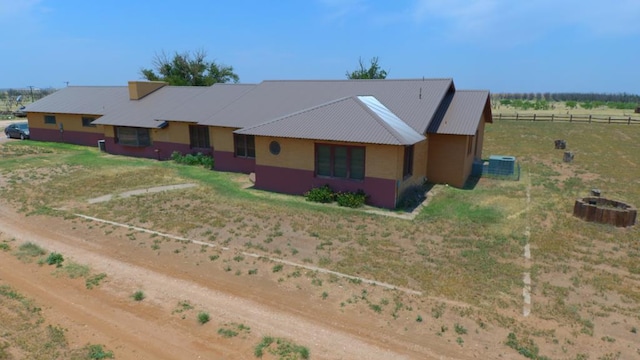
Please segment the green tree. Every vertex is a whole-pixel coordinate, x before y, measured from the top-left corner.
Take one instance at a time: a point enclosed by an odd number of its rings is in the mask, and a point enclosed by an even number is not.
[[[209,86],[216,83],[239,82],[239,76],[233,72],[233,67],[206,60],[207,53],[201,49],[193,53],[187,52],[181,54],[176,52],[171,59],[166,53],[156,54],[152,62],[154,69],[149,69],[143,68],[140,72],[143,78],[150,81],[164,81],[171,85],[182,86]]]
[[[359,58],[359,69],[355,70],[351,72],[347,71],[346,75],[348,79],[384,79],[388,76],[388,71],[382,69],[378,63],[378,57],[374,57],[370,60],[370,64],[368,68],[366,68],[361,58]]]

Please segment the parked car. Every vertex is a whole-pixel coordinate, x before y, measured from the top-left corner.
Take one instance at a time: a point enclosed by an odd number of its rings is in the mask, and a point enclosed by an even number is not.
[[[14,123],[7,126],[4,130],[5,134],[6,134],[7,138],[18,138],[23,140],[30,138],[30,133],[27,122],[23,122],[19,123]]]

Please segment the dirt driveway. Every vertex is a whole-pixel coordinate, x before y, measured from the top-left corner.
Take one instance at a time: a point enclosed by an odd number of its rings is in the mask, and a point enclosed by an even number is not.
[[[451,353],[447,344],[426,344],[419,334],[397,334],[393,328],[386,327],[381,319],[347,311],[290,287],[277,285],[258,277],[231,277],[222,272],[213,271],[194,255],[199,247],[183,249],[183,256],[165,252],[142,251],[136,241],[123,240],[90,222],[77,219],[67,220],[58,217],[21,215],[0,201],[0,236],[3,240],[16,239],[12,246],[28,241],[36,243],[48,250],[63,253],[66,259],[90,265],[93,272],[105,272],[108,276],[106,282],[93,290],[86,290],[84,280],[52,275],[52,267],[23,263],[8,252],[0,252],[0,279],[41,304],[46,320],[67,328],[70,345],[79,347],[87,343],[101,343],[113,350],[118,359],[255,359],[253,348],[264,335],[284,337],[310,349],[312,359],[429,359],[468,358],[460,353]],[[217,333],[219,329],[229,323],[242,324],[251,328],[249,332],[233,338],[224,338]],[[211,315],[211,322],[200,326],[195,315],[202,309]],[[132,301],[131,294],[137,290],[144,290],[146,300],[139,302]],[[176,306],[181,300],[193,304],[193,310],[182,312]]]

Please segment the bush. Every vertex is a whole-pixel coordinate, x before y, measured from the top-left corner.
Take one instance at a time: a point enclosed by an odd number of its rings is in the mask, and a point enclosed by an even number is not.
[[[59,253],[53,252],[48,255],[46,262],[49,265],[56,265],[56,267],[62,267],[62,264],[64,260],[63,255]]]
[[[359,190],[356,192],[340,192],[335,195],[336,199],[339,206],[354,208],[360,207],[364,205],[367,197],[363,190]]]
[[[143,291],[139,290],[135,292],[134,292],[132,296],[132,298],[136,301],[142,301],[144,298],[145,300],[145,295]]]
[[[200,324],[204,324],[210,321],[210,317],[209,313],[205,312],[199,312],[197,316],[198,320],[198,321]]]
[[[322,203],[330,203],[334,201],[334,194],[331,188],[327,185],[324,185],[320,187],[313,188],[304,194],[307,201]]]
[[[201,153],[200,152],[194,155],[192,154],[182,155],[179,151],[174,151],[171,155],[170,159],[180,164],[189,165],[198,165],[203,166],[207,168],[213,168],[214,163],[212,157]]]

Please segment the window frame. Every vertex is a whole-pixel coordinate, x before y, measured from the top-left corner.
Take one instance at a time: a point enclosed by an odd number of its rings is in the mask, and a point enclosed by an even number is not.
[[[414,155],[415,150],[414,145],[404,146],[403,167],[403,179],[409,178],[413,175]]]
[[[83,116],[81,119],[82,125],[84,127],[92,127],[94,128],[98,126],[90,123],[97,119],[94,117],[87,117]]]
[[[55,125],[56,125],[56,116],[54,115],[44,115],[44,124]]]
[[[200,125],[189,125],[190,148],[194,149],[206,149],[210,148],[210,135],[208,126]]]
[[[135,127],[115,126],[115,143],[125,146],[140,147],[147,147],[152,145],[150,129],[146,128]],[[122,134],[126,131],[130,131],[135,132],[132,134]],[[121,140],[125,136],[125,141]],[[134,140],[132,141],[126,138]]]
[[[316,177],[355,181],[364,181],[366,174],[366,146],[360,146],[336,144],[316,143],[315,146],[315,166],[314,173]],[[327,161],[320,158],[321,149],[328,149],[328,171],[329,174],[322,174],[320,167],[326,167]],[[354,150],[362,150],[362,157],[361,164],[354,164],[353,161],[354,155],[353,157]],[[345,164],[343,166],[337,162],[341,159],[336,159],[336,153],[342,151],[342,149],[346,150],[344,158]],[[354,169],[355,169],[354,165],[358,166],[361,169],[362,177],[353,177]],[[335,175],[339,171],[344,171],[346,175],[342,176]],[[338,169],[336,169],[336,165],[338,165]]]
[[[234,133],[234,156],[241,158],[255,159],[255,135],[237,134]]]

